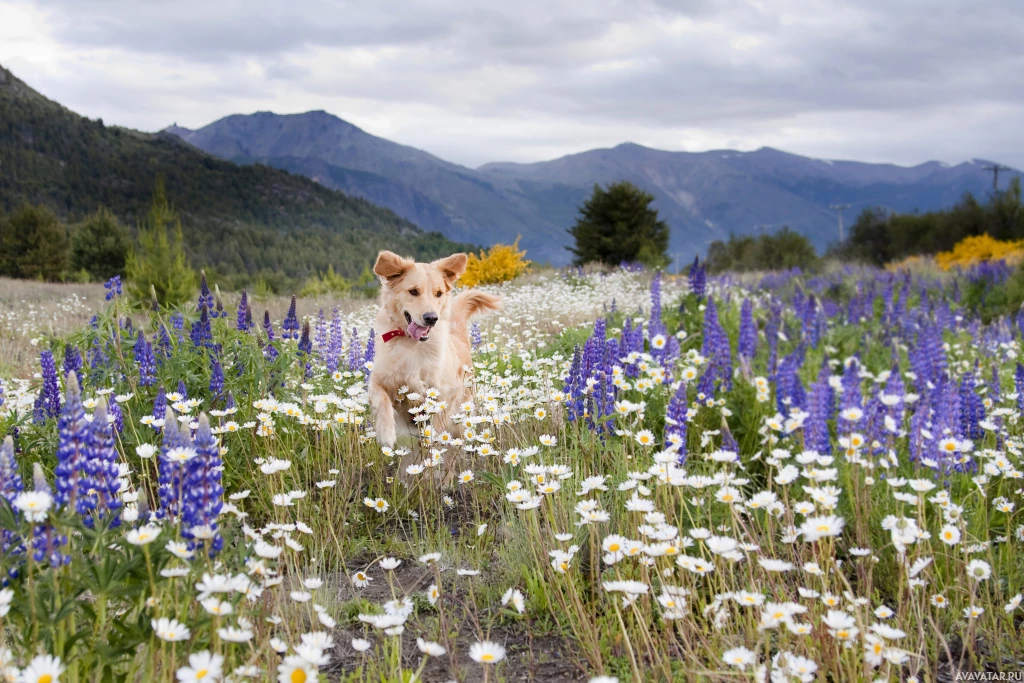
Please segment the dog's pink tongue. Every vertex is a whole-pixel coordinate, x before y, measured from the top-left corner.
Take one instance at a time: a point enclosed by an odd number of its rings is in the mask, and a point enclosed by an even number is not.
[[[417,340],[420,340],[427,335],[431,328],[419,325],[415,322],[411,322],[407,328],[407,334]]]

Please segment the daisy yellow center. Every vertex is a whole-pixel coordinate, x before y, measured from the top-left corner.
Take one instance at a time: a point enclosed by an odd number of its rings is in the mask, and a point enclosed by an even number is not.
[[[609,551],[612,552],[616,552],[620,550],[621,546],[616,543],[614,543],[609,546]]]
[[[52,675],[48,674],[44,674],[39,678],[37,683],[52,683],[53,679]]]
[[[300,669],[296,669],[291,673],[290,678],[291,683],[306,683],[307,679],[307,675],[305,671]]]
[[[846,630],[841,630],[837,632],[838,637],[843,638],[849,637],[848,636],[849,632]]]
[[[198,680],[204,679],[208,674],[208,670],[207,669],[203,669],[195,673],[195,678]]]
[[[817,529],[820,532],[826,532],[830,529],[828,525],[819,525]]]
[[[486,653],[481,656],[481,660],[484,662],[490,662],[494,660],[494,655],[493,655],[489,653]]]

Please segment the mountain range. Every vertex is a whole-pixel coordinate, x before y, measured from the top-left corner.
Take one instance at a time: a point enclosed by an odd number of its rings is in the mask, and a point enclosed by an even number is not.
[[[85,118],[44,97],[0,65],[0,213],[15,210],[24,203],[43,204],[68,223],[77,222],[103,205],[132,228],[147,212],[158,176],[164,177],[167,195],[180,217],[186,251],[192,263],[216,273],[224,286],[242,284],[261,278],[277,289],[290,289],[308,277],[331,267],[345,276],[357,277],[381,248],[397,249],[426,259],[468,248],[436,233],[426,233],[411,222],[368,201],[329,188],[310,179],[261,164],[237,165],[206,153],[167,133],[144,133]]]
[[[569,259],[567,229],[573,224],[579,206],[597,184],[627,180],[655,195],[655,206],[671,228],[671,252],[682,259],[704,251],[713,240],[787,226],[809,237],[819,250],[838,240],[836,204],[850,204],[844,217],[849,224],[862,209],[876,207],[895,212],[929,211],[951,206],[967,191],[979,196],[991,191],[990,161],[974,160],[953,165],[932,161],[913,166],[813,159],[766,147],[750,152],[719,150],[695,153],[663,151],[626,142],[610,149],[597,149],[538,163],[489,163],[475,169],[448,162],[424,151],[377,137],[329,113],[317,111],[284,115],[267,112],[228,116],[195,131],[172,125],[166,131],[211,154],[241,164],[261,163],[310,177],[317,182],[386,207],[425,229],[439,231],[451,239],[482,244],[513,241],[518,235],[531,258],[560,265]],[[1013,170],[1000,175],[1002,185],[1019,171]]]

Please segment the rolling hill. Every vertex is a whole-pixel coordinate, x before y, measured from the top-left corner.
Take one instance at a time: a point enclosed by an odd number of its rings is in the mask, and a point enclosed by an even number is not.
[[[335,116],[319,111],[287,116],[267,112],[229,116],[194,131],[176,127],[167,130],[202,150],[239,163],[263,163],[310,177],[325,185],[371,200],[428,229],[441,231],[450,238],[485,243],[513,240],[518,234],[532,258],[564,264],[568,259],[566,229],[573,224],[577,208],[595,184],[627,179],[655,195],[657,208],[673,229],[671,251],[683,257],[703,251],[712,240],[786,225],[807,235],[820,250],[837,238],[836,215],[830,204],[849,204],[847,223],[864,208],[881,207],[900,212],[923,211],[948,207],[968,191],[982,196],[991,189],[991,176],[980,159],[951,166],[933,161],[911,167],[843,161],[816,160],[765,147],[752,152],[721,150],[698,153],[660,151],[629,143],[532,164],[491,163],[474,170],[448,162],[428,153],[376,137]]]
[[[38,93],[0,66],[0,211],[10,211],[25,202],[44,204],[71,223],[104,205],[130,226],[147,210],[157,175],[164,175],[168,195],[180,216],[190,261],[243,281],[260,276],[273,283],[292,284],[331,265],[342,274],[356,277],[380,248],[388,247],[430,258],[463,248],[437,233],[425,233],[416,225],[361,198],[348,196],[304,177],[263,165],[238,165],[212,156],[167,133],[147,134],[83,118]]]

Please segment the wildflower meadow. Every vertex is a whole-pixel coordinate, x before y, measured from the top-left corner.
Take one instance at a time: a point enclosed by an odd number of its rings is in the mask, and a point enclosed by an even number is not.
[[[538,272],[487,290],[504,296],[503,309],[474,325],[473,400],[457,407],[439,404],[435,387],[409,388],[396,398],[419,427],[419,437],[384,449],[377,442],[366,392],[381,331],[369,329],[377,307],[368,299],[321,307],[300,298],[277,320],[244,293],[219,296],[204,281],[197,301],[171,310],[134,307],[115,278],[96,302],[91,321],[71,331],[38,334],[34,371],[0,379],[0,679],[25,683],[411,681],[947,681],[969,672],[1024,671],[1024,520],[1021,515],[1024,390],[1024,315],[983,323],[961,299],[965,287],[1000,288],[1007,269],[988,267],[945,273],[843,268],[812,276],[793,272],[707,277],[697,262],[686,277],[632,268]],[[451,415],[451,431],[434,429],[433,415]]]

